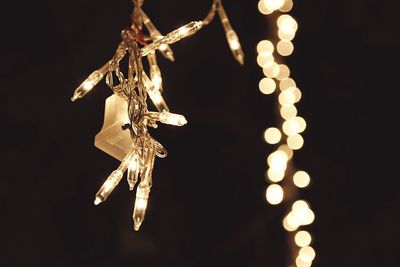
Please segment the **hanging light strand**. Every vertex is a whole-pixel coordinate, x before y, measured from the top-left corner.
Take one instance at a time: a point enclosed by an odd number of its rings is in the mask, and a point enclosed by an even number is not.
[[[96,136],[96,146],[121,161],[120,166],[114,171],[109,176],[96,194],[94,202],[97,205],[106,200],[121,180],[126,171],[130,191],[137,185],[133,215],[134,229],[138,230],[144,219],[152,182],[152,174],[156,155],[161,158],[167,155],[165,148],[149,134],[148,127],[157,128],[157,122],[178,126],[184,126],[187,122],[183,115],[171,113],[162,95],[163,89],[161,72],[157,62],[157,51],[170,61],[175,61],[174,54],[170,45],[194,34],[212,21],[217,13],[225,31],[229,46],[235,58],[242,65],[244,61],[244,55],[237,36],[230,23],[220,0],[214,0],[210,11],[204,20],[190,22],[164,36],[160,33],[142,7],[144,0],[133,1],[132,24],[121,32],[121,40],[113,57],[103,66],[91,74],[75,91],[71,99],[73,101],[81,98],[88,94],[105,76],[107,86],[115,93],[106,100],[105,120],[102,131]],[[128,75],[123,74],[120,65],[120,61],[128,54]],[[147,57],[149,64],[149,76],[145,71],[142,64],[142,57]],[[148,110],[147,97],[148,95],[158,112]],[[126,136],[129,136],[130,141],[126,143]],[[128,130],[130,135],[125,135]]]
[[[276,145],[277,149],[267,157],[268,168],[265,176],[269,184],[266,190],[266,199],[269,204],[276,205],[283,203],[288,208],[282,223],[289,236],[288,246],[291,253],[288,261],[289,266],[310,267],[315,257],[315,250],[311,247],[312,241],[312,235],[305,228],[314,222],[315,215],[308,202],[298,199],[301,190],[307,187],[312,180],[306,171],[297,169],[292,159],[294,152],[302,148],[304,140],[301,134],[306,130],[306,120],[298,115],[296,104],[301,100],[302,94],[291,74],[289,66],[283,64],[284,58],[292,54],[294,50],[293,40],[298,27],[296,20],[290,15],[285,13],[291,11],[293,4],[292,0],[260,0],[257,7],[261,13],[268,16],[270,22],[275,23],[277,27],[276,35],[272,36],[270,40],[261,40],[257,46],[257,63],[262,69],[264,75],[259,84],[259,90],[266,95],[274,94],[277,98],[280,127],[270,127],[264,131],[264,139],[268,144]]]

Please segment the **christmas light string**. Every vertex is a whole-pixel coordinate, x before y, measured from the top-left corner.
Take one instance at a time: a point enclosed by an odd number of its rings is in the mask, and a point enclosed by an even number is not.
[[[232,27],[222,4],[221,0],[214,0],[211,8],[205,19],[198,21],[193,21],[165,35],[161,34],[142,8],[143,0],[133,1],[132,26],[121,31],[121,39],[114,56],[103,66],[91,74],[75,91],[71,99],[73,101],[82,98],[89,92],[105,77],[107,86],[115,93],[106,100],[105,118],[102,131],[96,136],[95,145],[99,148],[121,161],[119,167],[111,173],[96,194],[94,204],[98,205],[106,200],[121,180],[125,172],[130,191],[137,185],[133,215],[134,229],[138,230],[144,219],[152,182],[152,173],[156,156],[163,158],[167,156],[166,149],[150,135],[148,127],[157,128],[157,122],[178,126],[184,126],[187,122],[185,117],[179,114],[171,113],[162,95],[163,90],[161,72],[157,62],[157,52],[161,53],[164,57],[171,61],[175,60],[173,52],[170,45],[182,39],[192,35],[210,23],[218,12],[230,48],[235,58],[240,64],[244,64],[244,55],[237,35]],[[128,72],[127,76],[121,71],[120,62],[128,55]],[[147,96],[148,95],[158,112],[148,111]],[[146,57],[149,64],[149,75],[145,72],[142,62],[142,57]],[[142,31],[147,30],[147,35]]]
[[[288,234],[288,244],[290,252],[289,262],[290,266],[305,267],[311,266],[316,254],[311,245],[313,237],[305,228],[314,222],[315,216],[308,202],[298,198],[299,192],[310,184],[310,175],[305,171],[296,169],[293,159],[294,151],[301,149],[305,141],[301,134],[306,128],[306,121],[299,115],[295,104],[301,100],[302,94],[294,79],[290,77],[290,68],[283,63],[283,58],[292,54],[294,47],[292,41],[295,36],[298,26],[296,21],[290,14],[283,14],[290,11],[293,6],[292,0],[260,0],[257,7],[261,13],[268,16],[271,22],[277,25],[277,35],[268,40],[263,40],[258,43],[257,48],[258,53],[257,62],[262,69],[265,76],[259,81],[259,89],[265,95],[274,94],[277,98],[280,117],[280,126],[267,128],[264,133],[265,142],[276,145],[277,149],[267,157],[268,168],[266,174],[266,178],[269,184],[266,190],[266,201],[272,205],[283,203],[287,209],[286,215],[281,223]]]

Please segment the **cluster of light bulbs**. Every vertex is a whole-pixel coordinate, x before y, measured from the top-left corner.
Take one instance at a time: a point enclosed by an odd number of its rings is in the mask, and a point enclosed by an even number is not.
[[[156,52],[160,53],[170,61],[174,61],[173,51],[169,45],[194,34],[212,21],[218,12],[230,48],[235,58],[240,64],[244,64],[244,55],[237,35],[231,25],[220,0],[213,0],[211,10],[203,20],[191,22],[165,35],[161,34],[142,8],[143,0],[133,0],[134,6],[132,17],[132,25],[121,32],[121,40],[112,59],[99,69],[93,72],[75,91],[71,99],[73,101],[82,98],[89,92],[105,77],[107,86],[115,93],[106,100],[105,117],[102,131],[96,136],[95,145],[103,151],[121,161],[119,167],[110,174],[95,196],[94,204],[97,205],[107,199],[121,180],[125,172],[129,189],[133,190],[137,186],[133,215],[134,229],[138,230],[144,219],[151,187],[155,156],[162,158],[167,155],[165,148],[149,134],[148,127],[157,128],[157,122],[178,126],[184,126],[187,122],[185,117],[179,114],[170,113],[167,105],[162,95],[163,91],[161,73],[157,63]],[[128,66],[127,75],[121,70],[120,61],[124,59],[128,54]],[[150,75],[147,74],[142,65],[142,57],[147,57]],[[148,95],[158,112],[148,110],[147,97]]]
[[[290,75],[290,68],[286,65],[279,62],[285,57],[291,55],[294,50],[293,40],[298,28],[296,20],[290,15],[285,13],[291,11],[293,4],[292,0],[259,0],[258,5],[259,11],[265,15],[271,15],[272,20],[277,26],[277,35],[269,40],[261,40],[257,46],[257,63],[262,68],[264,76],[259,83],[259,90],[266,95],[275,94],[279,103],[280,127],[271,127],[265,130],[264,138],[267,143],[276,145],[277,149],[267,157],[268,168],[265,174],[269,184],[266,190],[266,201],[272,205],[276,205],[285,202],[290,206],[281,224],[290,236],[289,246],[292,253],[290,266],[305,267],[311,266],[316,255],[315,250],[311,247],[312,235],[302,228],[313,223],[315,216],[309,204],[304,200],[297,199],[298,190],[305,188],[310,184],[311,178],[305,170],[296,170],[292,161],[294,151],[301,149],[305,143],[301,134],[306,130],[306,121],[298,113],[296,105],[301,99],[302,94],[295,81]]]

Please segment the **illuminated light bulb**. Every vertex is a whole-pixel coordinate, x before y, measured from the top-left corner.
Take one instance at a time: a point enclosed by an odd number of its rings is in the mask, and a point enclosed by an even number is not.
[[[273,13],[273,10],[268,9],[265,5],[263,0],[260,0],[258,3],[258,9],[261,13],[265,15],[269,15],[269,14]]]
[[[299,133],[303,132],[306,128],[306,121],[304,120],[305,119],[299,116],[296,117],[292,119],[295,120],[299,127],[299,132],[297,133]]]
[[[280,8],[284,5],[285,0],[263,0],[264,4],[267,9],[275,11],[276,10]]]
[[[296,219],[297,223],[300,225],[304,225],[305,220],[309,213],[309,209],[310,210],[308,205],[305,201],[301,200],[297,201],[292,205],[292,214]]]
[[[257,64],[262,68],[266,68],[271,67],[274,62],[274,58],[271,54],[262,52],[263,53],[258,54],[257,59]]]
[[[278,99],[281,106],[290,106],[294,104],[295,102],[295,96],[292,91],[286,90],[284,91],[283,91],[279,94]]]
[[[297,108],[293,105],[289,105],[285,106],[282,106],[280,109],[280,113],[283,119],[288,120],[292,119],[292,118],[296,117],[297,113]]]
[[[303,217],[302,225],[307,225],[312,224],[315,218],[315,216],[314,212],[310,209],[308,209],[306,214],[305,215],[304,219]]]
[[[315,250],[310,246],[305,246],[307,247],[302,247],[299,251],[299,257],[301,260],[302,261],[306,263],[311,263],[314,259],[316,255]]]
[[[278,143],[281,139],[281,133],[279,129],[274,127],[271,127],[267,129],[266,130],[264,133],[264,138],[266,142],[270,144],[274,144]]]
[[[291,78],[285,78],[287,79],[282,79],[279,84],[279,87],[281,91],[283,91],[291,87],[296,87],[296,82]]]
[[[261,40],[257,45],[257,52],[259,53],[272,54],[274,50],[274,47],[271,41],[267,40]]]
[[[290,74],[290,70],[287,65],[283,64],[279,64],[278,67],[279,65],[279,72],[277,76],[276,77],[277,80],[282,80],[288,78]]]
[[[151,89],[162,92],[162,82],[161,73],[157,63],[156,56],[155,52],[152,52],[147,56],[150,67],[150,73],[151,81],[153,88]],[[150,86],[151,88],[151,85],[147,85]]]
[[[158,40],[163,38],[164,36],[161,35],[161,34],[149,18],[141,8],[140,10],[143,20],[143,22],[145,26],[149,32],[150,36],[153,40]],[[168,44],[162,44],[159,46],[159,50],[163,55],[163,56],[173,62],[175,60],[173,55],[173,51],[172,50]]]
[[[172,44],[184,38],[192,35],[202,28],[203,26],[203,22],[201,21],[193,21],[169,33],[165,36],[159,39],[154,41],[150,44],[140,49],[141,56],[145,56],[157,49],[162,45],[171,44]]]
[[[293,34],[297,31],[298,27],[298,25],[295,19],[291,16],[287,14],[282,14],[277,20],[277,24],[279,28],[280,31],[286,34]]]
[[[295,185],[296,186],[300,188],[304,188],[308,186],[310,182],[310,177],[307,172],[303,171],[297,171],[293,176],[293,181]]]
[[[301,209],[309,209],[309,204],[304,200],[299,200],[295,201],[292,205],[292,210]]]
[[[263,68],[263,71],[264,75],[270,78],[275,78],[279,73],[280,68],[276,62],[272,62],[271,66]]]
[[[284,177],[285,173],[284,171],[279,171],[269,168],[267,171],[267,175],[269,180],[276,183],[282,181]]]
[[[228,43],[233,54],[235,59],[242,65],[244,64],[244,53],[242,49],[237,35],[235,31],[231,30],[226,33],[226,37],[228,41]]]
[[[287,56],[293,53],[294,49],[294,46],[292,42],[290,41],[288,41],[282,40],[278,42],[277,46],[277,50],[279,54],[283,56]]]
[[[278,147],[278,151],[280,151],[284,152],[287,156],[288,160],[292,159],[293,155],[293,150],[285,144],[283,144]]]
[[[284,194],[283,190],[281,186],[277,184],[272,184],[267,188],[266,193],[266,200],[272,205],[276,205],[282,202],[284,195]]]
[[[296,227],[290,224],[289,225],[288,216],[287,216],[283,219],[282,223],[285,230],[289,232],[293,232],[293,231],[297,230],[298,226]]]
[[[300,231],[296,233],[295,238],[295,242],[297,246],[301,247],[305,247],[310,245],[312,240],[312,238],[309,232],[305,231]]]
[[[186,124],[187,122],[186,118],[183,115],[171,113],[164,111],[160,114],[160,122],[167,124],[178,126],[182,126]]]
[[[158,111],[169,111],[169,109],[162,96],[160,90],[157,90],[152,82],[145,72],[142,72],[142,81],[146,89],[147,93]]]
[[[300,127],[297,121],[293,118],[288,120],[287,120],[283,123],[282,128],[283,132],[288,136],[291,136],[295,134],[299,133]]]
[[[288,146],[292,149],[294,150],[298,150],[299,149],[303,146],[304,142],[304,141],[303,137],[299,134],[293,134],[295,135],[288,136],[287,141]]]
[[[274,80],[270,78],[264,78],[260,80],[259,85],[259,90],[264,94],[270,94],[274,92],[276,88],[276,84]]]
[[[293,1],[291,0],[286,0],[282,7],[279,10],[282,12],[288,12],[292,9],[293,5]]]
[[[134,228],[137,232],[138,231],[141,225],[144,220],[146,210],[148,202],[149,193],[147,190],[143,190],[140,186],[137,189],[135,203],[133,215]]]
[[[281,30],[278,30],[278,37],[282,40],[286,41],[290,41],[294,39],[295,36],[295,32],[290,33],[286,33]]]
[[[298,256],[295,261],[297,267],[309,267],[311,266],[311,262],[306,262],[302,261],[300,257]]]
[[[105,201],[115,188],[118,184],[122,178],[123,174],[120,170],[114,170],[110,175],[96,194],[94,202],[95,205],[99,205],[98,204]]]
[[[135,185],[137,182],[139,177],[140,167],[139,160],[137,156],[138,155],[134,155],[131,160],[128,167],[127,172],[127,179],[129,187],[129,190],[133,190]]]
[[[90,91],[94,88],[94,86],[98,84],[102,79],[107,72],[108,72],[110,65],[108,61],[107,63],[98,70],[97,70],[90,74],[88,78],[83,82],[81,84],[74,92],[73,97],[72,95],[71,101],[74,101],[83,97]]]

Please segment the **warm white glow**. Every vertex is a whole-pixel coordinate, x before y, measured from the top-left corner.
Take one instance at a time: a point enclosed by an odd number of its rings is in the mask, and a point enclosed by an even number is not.
[[[264,138],[266,142],[270,144],[274,144],[278,143],[281,139],[282,136],[280,131],[279,129],[274,127],[271,127],[267,129],[266,130],[264,133]]]
[[[302,261],[300,257],[298,256],[295,261],[296,262],[296,266],[299,267],[311,267],[311,262],[306,262]]]
[[[275,205],[281,203],[282,199],[283,201],[284,194],[283,190],[281,186],[277,184],[272,184],[267,188],[266,193],[266,199],[271,205]]]
[[[299,102],[302,96],[302,94],[299,88],[295,87],[290,87],[285,90],[287,90],[292,92],[295,97],[295,103]]]
[[[285,172],[283,171],[279,171],[269,168],[267,172],[268,179],[272,182],[276,182],[275,183],[282,181],[285,175]]]
[[[267,162],[271,169],[275,171],[276,172],[283,172],[286,170],[287,164],[288,159],[286,153],[282,151],[275,151],[268,156],[267,161]]]
[[[297,246],[301,247],[305,247],[310,245],[312,240],[312,238],[309,232],[305,231],[300,231],[296,233],[295,238],[295,242]]]
[[[282,223],[285,230],[290,232],[294,231],[299,227],[292,224],[289,224],[288,216],[287,216],[284,218]]]
[[[280,113],[283,119],[288,120],[293,118],[296,117],[297,113],[297,108],[293,105],[289,105],[287,106],[282,106],[280,109]]]
[[[280,8],[284,5],[285,1],[286,0],[263,0],[265,7],[270,10],[276,10]]]
[[[286,33],[279,29],[278,32],[278,37],[282,40],[286,41],[290,41],[294,39],[295,35],[295,32],[290,33]]]
[[[284,4],[279,10],[282,12],[288,12],[292,9],[293,5],[293,1],[291,0],[286,0]]]
[[[270,94],[274,92],[276,88],[276,84],[274,80],[270,78],[264,78],[260,80],[259,85],[259,90],[264,94]]]
[[[297,171],[293,176],[293,181],[296,186],[300,188],[304,188],[308,186],[310,182],[310,177],[307,172],[303,171]]]
[[[258,9],[261,13],[265,15],[269,15],[269,14],[273,13],[273,10],[268,9],[265,5],[263,0],[260,0],[258,3]]]
[[[313,223],[314,219],[315,219],[315,215],[313,211],[310,209],[308,209],[307,213],[306,213],[302,223],[304,225],[308,225],[312,223]]]
[[[278,99],[281,106],[290,106],[294,104],[295,102],[295,96],[292,91],[288,90],[287,90],[280,92]]]
[[[296,117],[292,120],[295,120],[299,127],[299,133],[303,132],[306,128],[306,121],[304,120],[305,119],[299,116]]]
[[[261,53],[265,54],[272,54],[274,50],[274,47],[271,41],[267,40],[261,40],[257,45],[257,51],[260,55]]]
[[[287,56],[292,54],[294,50],[294,46],[292,42],[290,41],[288,41],[282,40],[278,42],[277,46],[277,50],[279,54],[283,56]]]
[[[316,255],[315,251],[312,247],[308,246],[301,248],[299,252],[299,257],[301,260],[302,261],[306,263],[311,263],[314,259]]]
[[[259,53],[257,57],[257,63],[261,68],[265,68],[269,67],[273,64],[274,60],[274,58],[271,54],[267,53]]]
[[[285,78],[287,79],[282,79],[279,84],[279,87],[281,91],[283,91],[291,87],[296,87],[296,82],[291,78]]]
[[[301,223],[297,217],[295,216],[294,216],[293,212],[289,212],[289,213],[286,218],[288,227],[290,229],[294,229],[291,231],[297,230],[297,229],[301,224]]]
[[[160,114],[160,121],[163,123],[178,126],[182,126],[186,124],[187,122],[187,121],[184,116],[180,115],[181,114],[176,114],[164,111],[161,113]]]
[[[299,133],[300,127],[297,121],[293,119],[286,120],[283,124],[282,128],[284,133],[288,136],[291,136],[295,134]]]
[[[271,78],[275,78],[279,73],[279,66],[276,62],[272,62],[272,64],[268,67],[263,68],[263,71],[264,75]]]
[[[303,146],[304,142],[304,141],[303,137],[299,134],[293,134],[295,135],[288,136],[287,141],[288,146],[292,149],[294,150],[298,150],[299,149]]]
[[[286,34],[293,34],[297,31],[298,25],[295,19],[291,16],[287,14],[282,14],[277,20],[277,24],[279,28],[279,30]]]
[[[286,145],[287,144],[283,144],[279,146],[278,151],[280,151],[284,152],[287,156],[288,160],[290,160],[293,156],[293,150]]]
[[[290,70],[288,66],[284,64],[280,64],[278,65],[279,67],[279,72],[277,76],[276,75],[276,79],[281,80],[288,78],[290,75]]]

